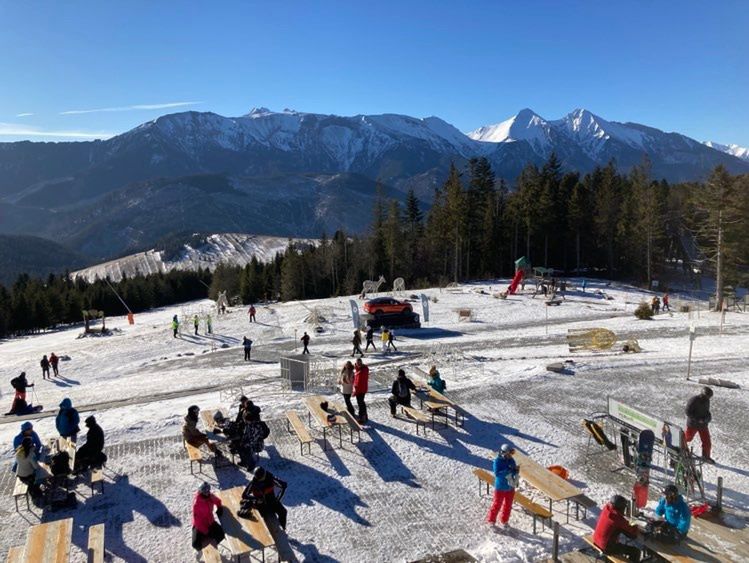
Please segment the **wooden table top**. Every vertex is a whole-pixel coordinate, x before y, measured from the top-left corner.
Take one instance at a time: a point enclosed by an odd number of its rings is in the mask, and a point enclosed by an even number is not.
[[[69,518],[32,526],[29,530],[22,560],[25,563],[68,563],[69,559],[72,535],[73,518]]]
[[[221,500],[224,507],[224,511],[220,519],[223,528],[231,551],[236,556],[247,554],[254,550],[273,546],[275,542],[263,518],[256,509],[252,510],[253,519],[240,518],[236,515],[240,508],[242,493],[245,487],[239,486],[221,491],[216,494]]]
[[[320,407],[320,403],[326,401],[325,397],[317,396],[304,397],[305,405],[309,411],[318,421],[322,426],[328,428],[346,423],[345,417],[341,415],[337,415],[335,421],[328,420],[328,413]],[[329,405],[335,404],[328,401]]]

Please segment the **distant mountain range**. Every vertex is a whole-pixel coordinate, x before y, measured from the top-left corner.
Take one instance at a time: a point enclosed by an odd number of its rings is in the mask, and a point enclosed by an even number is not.
[[[402,200],[411,187],[427,207],[437,186],[443,182],[451,162],[461,166],[472,156],[486,156],[498,176],[512,182],[527,163],[541,164],[555,151],[565,169],[586,172],[613,159],[623,171],[649,157],[654,177],[675,181],[704,179],[718,163],[733,173],[749,173],[747,154],[715,144],[704,144],[677,133],[668,133],[639,124],[607,121],[587,111],[576,110],[561,119],[547,120],[527,108],[502,123],[482,127],[466,135],[438,117],[418,118],[393,114],[344,117],[258,108],[241,117],[225,117],[212,113],[187,112],[165,115],[106,141],[54,143],[0,143],[0,233],[44,236],[98,261],[151,248],[156,240],[175,232],[246,232],[280,236],[317,237],[340,228],[359,233],[369,225],[378,180],[384,197]]]
[[[703,143],[707,146],[736,157],[742,160],[749,162],[749,148],[741,147],[735,144],[730,144],[728,145],[717,143],[711,141],[707,141]]]

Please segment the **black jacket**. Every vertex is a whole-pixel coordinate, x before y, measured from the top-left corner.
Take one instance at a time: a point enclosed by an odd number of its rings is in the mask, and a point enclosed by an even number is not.
[[[410,391],[415,389],[415,385],[409,378],[405,377],[403,378],[398,378],[393,382],[391,390],[392,395],[398,399],[406,400],[410,400]]]
[[[102,453],[104,446],[104,436],[102,428],[97,424],[94,423],[89,427],[86,442],[82,448],[85,447],[87,455],[92,455]]]
[[[710,405],[710,398],[703,395],[698,395],[690,398],[686,406],[687,426],[698,429],[702,428],[706,428],[711,420]]]
[[[287,483],[273,475],[270,471],[266,471],[265,477],[261,480],[253,479],[246,487],[242,495],[243,499],[262,499],[271,496],[276,498],[275,489],[277,486],[280,490],[277,498],[280,500],[284,495],[287,487]]]

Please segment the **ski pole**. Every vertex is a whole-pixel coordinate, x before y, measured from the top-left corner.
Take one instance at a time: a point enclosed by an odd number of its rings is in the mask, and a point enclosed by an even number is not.
[[[35,387],[36,386],[32,387],[32,391],[34,399],[34,401],[38,406],[39,402],[36,392]]]

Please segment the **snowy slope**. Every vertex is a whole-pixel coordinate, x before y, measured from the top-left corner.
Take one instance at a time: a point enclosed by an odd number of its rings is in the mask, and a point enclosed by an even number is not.
[[[705,141],[704,144],[709,147],[731,155],[744,160],[749,161],[749,148],[742,147],[738,145],[734,144],[723,144],[717,143],[710,141]]]
[[[70,273],[73,278],[80,277],[89,281],[107,278],[113,281],[119,281],[124,275],[131,277],[139,273],[143,275],[167,272],[173,270],[194,270],[205,268],[213,270],[221,263],[243,266],[249,263],[254,256],[259,262],[270,262],[278,252],[284,252],[291,239],[293,243],[306,244],[315,244],[314,239],[292,239],[281,237],[232,233],[208,235],[201,245],[195,247],[188,244],[184,245],[181,251],[171,258],[165,258],[163,251],[149,250],[86,268]]]
[[[274,303],[258,307],[258,323],[248,324],[245,308],[232,308],[226,316],[214,317],[213,334],[194,336],[185,328],[179,338],[172,338],[168,324],[175,313],[183,319],[213,311],[208,300],[138,314],[132,327],[122,317],[107,320],[114,336],[78,339],[79,327],[1,342],[0,389],[3,401],[9,401],[9,379],[23,369],[38,383],[34,393],[52,415],[59,400],[69,396],[85,417],[93,411],[106,432],[109,460],[104,494],[91,495],[83,482],[77,485],[80,504],[76,510],[56,513],[53,518],[73,516],[76,524],[71,561],[85,562],[86,526],[103,521],[107,524],[107,549],[115,561],[190,561],[190,500],[197,485],[205,479],[218,489],[247,483],[247,474],[230,468],[217,470],[204,463],[201,475],[191,476],[179,436],[182,416],[190,404],[233,410],[238,387],[260,406],[272,429],[260,462],[290,484],[284,502],[288,508],[291,547],[300,561],[353,562],[413,561],[428,554],[464,548],[481,562],[526,562],[547,560],[551,546],[550,532],[531,535],[531,519],[515,509],[510,533],[494,533],[483,524],[489,501],[479,498],[472,467],[491,468],[491,457],[501,443],[511,442],[542,464],[562,464],[572,472],[572,482],[600,505],[614,492],[628,494],[635,476],[619,468],[615,453],[587,456],[587,437],[580,428],[581,418],[604,409],[609,395],[680,424],[685,400],[700,388],[685,379],[689,324],[696,325],[692,376],[718,376],[749,386],[749,373],[743,352],[749,345],[749,322],[743,313],[712,314],[704,312],[663,314],[648,322],[634,319],[632,309],[651,294],[629,287],[588,279],[587,292],[571,290],[560,307],[550,307],[528,293],[495,300],[491,294],[506,286],[507,280],[462,285],[459,293],[423,290],[432,300],[430,321],[423,329],[397,331],[398,353],[368,353],[364,360],[372,367],[368,400],[373,427],[363,434],[361,444],[329,437],[334,448],[323,451],[320,429],[313,423],[314,443],[310,454],[300,455],[298,442],[285,431],[284,411],[305,412],[301,394],[283,388],[276,359],[296,346],[310,309],[316,308],[325,318],[322,334],[312,333],[312,358],[337,369],[349,358],[351,330],[349,296],[306,302]],[[724,504],[734,510],[745,510],[749,503],[744,436],[749,432],[749,398],[744,389],[715,388],[712,429],[717,466],[704,467],[709,497],[714,498],[717,476],[725,477]],[[418,437],[408,420],[390,417],[385,403],[394,371],[401,366],[411,375],[436,363],[447,382],[449,394],[470,413],[464,428],[431,431]],[[565,338],[568,328],[603,327],[614,331],[621,341],[635,337],[644,351],[625,355],[617,345],[609,351],[569,353]],[[29,523],[6,496],[0,556],[25,539]],[[0,418],[0,487],[10,495],[10,443],[19,422]],[[562,552],[583,546],[575,537],[589,532],[598,513],[595,509],[585,521],[568,523],[560,512]],[[62,379],[48,382],[38,378],[38,358],[51,350],[71,357],[60,365]],[[44,413],[33,422],[42,439],[54,434],[54,419]],[[242,362],[241,336],[254,339],[253,362]],[[548,373],[547,363],[573,360],[571,374]],[[472,308],[475,321],[458,321],[458,308]],[[654,490],[664,482],[660,469],[651,472]],[[339,400],[331,373],[330,398]],[[680,299],[672,295],[672,304],[677,311]]]

